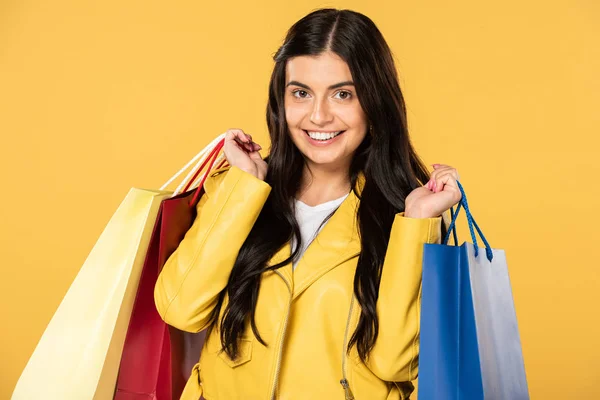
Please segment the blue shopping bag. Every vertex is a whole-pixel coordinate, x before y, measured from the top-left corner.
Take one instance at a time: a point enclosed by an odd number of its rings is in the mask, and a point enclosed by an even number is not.
[[[458,182],[462,197],[455,212],[451,209],[452,220],[442,244],[425,244],[423,257],[422,296],[419,371],[419,400],[514,400],[529,399],[523,357],[512,293],[504,250],[492,249],[471,214],[462,185]],[[473,243],[466,242],[458,246],[455,222],[462,206],[465,210]],[[485,245],[485,252],[480,251],[475,234],[474,227],[480,235]],[[449,233],[453,232],[454,246],[448,246]]]

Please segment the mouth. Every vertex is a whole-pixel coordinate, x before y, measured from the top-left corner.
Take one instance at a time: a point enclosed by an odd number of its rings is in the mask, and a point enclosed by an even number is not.
[[[310,132],[306,130],[303,130],[309,139],[314,142],[321,143],[326,143],[330,142],[334,139],[341,135],[345,132],[345,130],[341,131],[333,132],[329,133],[321,132]]]

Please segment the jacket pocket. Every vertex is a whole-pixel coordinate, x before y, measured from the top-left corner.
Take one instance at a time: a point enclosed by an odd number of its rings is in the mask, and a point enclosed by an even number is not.
[[[241,339],[239,345],[239,352],[238,356],[235,360],[231,360],[227,354],[223,351],[219,351],[218,355],[229,367],[234,368],[244,364],[250,361],[252,356],[252,351],[253,339]]]

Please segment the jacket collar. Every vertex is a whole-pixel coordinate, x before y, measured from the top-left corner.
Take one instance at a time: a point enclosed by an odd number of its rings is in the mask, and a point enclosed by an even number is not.
[[[359,255],[361,250],[361,244],[356,217],[360,200],[352,190],[308,247],[293,271],[291,262],[278,270],[287,282],[292,291],[292,301],[296,298],[322,276],[345,261]],[[287,242],[273,257],[269,265],[273,265],[289,257],[291,253],[291,243]],[[365,179],[363,173],[358,178],[356,190],[360,194],[364,185]]]

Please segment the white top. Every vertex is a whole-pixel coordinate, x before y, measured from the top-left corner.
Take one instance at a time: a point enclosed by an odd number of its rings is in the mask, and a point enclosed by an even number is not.
[[[349,194],[349,193],[340,198],[316,205],[317,206],[310,206],[297,199],[294,200],[295,204],[295,216],[300,228],[302,240],[302,246],[299,257],[296,259],[299,261],[311,242],[321,229],[317,230],[325,218],[344,201]],[[295,236],[292,245],[292,253],[298,245]],[[296,260],[293,264],[293,269],[295,269],[297,263]]]

